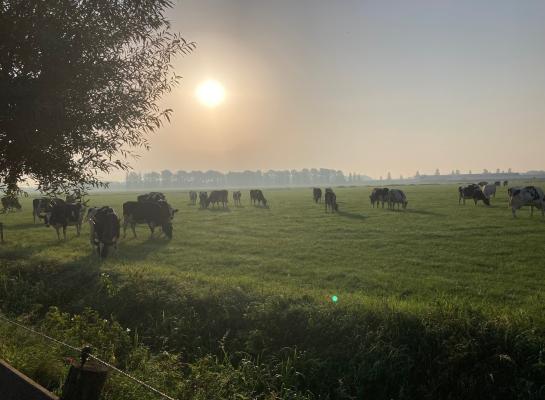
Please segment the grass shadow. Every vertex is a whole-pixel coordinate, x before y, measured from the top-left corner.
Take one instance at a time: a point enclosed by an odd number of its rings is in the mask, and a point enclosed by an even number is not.
[[[213,208],[207,208],[208,211],[213,212],[231,212],[230,208],[228,207],[221,207],[215,208],[211,207]]]
[[[431,211],[424,210],[406,209],[405,210],[401,209],[396,209],[394,210],[390,210],[390,211],[402,213],[407,213],[411,214],[424,215],[434,216],[443,217],[446,215],[444,214],[438,213]]]
[[[337,214],[340,216],[347,218],[360,220],[364,220],[368,218],[367,216],[360,214],[343,211],[337,211]]]
[[[156,233],[153,238],[148,236],[144,241],[139,240],[131,236],[119,241],[117,250],[111,250],[111,254],[107,257],[120,257],[121,259],[138,260],[143,259],[167,246],[171,241],[163,235],[160,236]]]
[[[46,226],[45,225],[41,219],[40,221],[35,224],[31,222],[29,223],[25,223],[13,225],[7,224],[4,223],[4,231],[12,230],[15,231],[23,230],[28,229],[34,227],[40,227],[44,228]]]

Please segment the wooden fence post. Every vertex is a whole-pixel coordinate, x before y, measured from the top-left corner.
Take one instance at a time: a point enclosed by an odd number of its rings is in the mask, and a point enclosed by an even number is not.
[[[107,378],[108,368],[101,364],[91,359],[83,364],[83,366],[78,362],[74,362],[71,366],[63,388],[62,400],[99,400],[102,390]]]

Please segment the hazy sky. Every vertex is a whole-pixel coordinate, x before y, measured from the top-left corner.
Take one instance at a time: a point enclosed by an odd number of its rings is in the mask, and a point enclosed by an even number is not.
[[[428,0],[319,1],[191,0],[177,2],[169,14],[174,28],[199,45],[194,55],[176,60],[176,71],[184,77],[181,84],[164,100],[175,112],[171,123],[151,138],[152,149],[133,165],[137,171],[168,169],[202,170],[285,169],[312,167],[334,168],[379,177],[389,171],[395,176],[435,171],[501,169],[545,169],[545,0]],[[196,100],[195,91],[198,84],[210,78],[220,81],[227,91],[225,103],[215,108],[207,108]]]

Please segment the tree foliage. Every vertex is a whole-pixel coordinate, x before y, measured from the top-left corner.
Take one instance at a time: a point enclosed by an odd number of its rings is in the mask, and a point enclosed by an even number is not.
[[[39,189],[47,192],[68,191],[74,187],[101,186],[98,176],[116,169],[128,169],[130,159],[138,148],[148,148],[147,136],[167,121],[172,110],[159,108],[157,101],[177,83],[180,77],[173,72],[171,61],[174,55],[191,53],[196,46],[172,31],[164,13],[171,5],[170,0],[0,0],[0,185],[9,193],[18,192],[20,183],[28,178],[37,182]]]

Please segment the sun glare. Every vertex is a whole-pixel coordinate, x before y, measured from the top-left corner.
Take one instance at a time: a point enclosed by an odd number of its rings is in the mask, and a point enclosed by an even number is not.
[[[225,92],[224,88],[220,82],[213,80],[207,80],[199,85],[197,88],[196,93],[198,100],[204,105],[208,107],[216,107],[224,101],[225,97]]]

